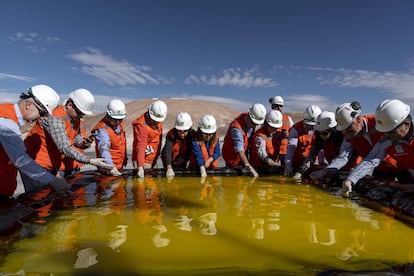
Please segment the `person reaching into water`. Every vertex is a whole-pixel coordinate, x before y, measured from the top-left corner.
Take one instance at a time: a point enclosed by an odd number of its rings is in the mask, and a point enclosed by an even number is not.
[[[243,112],[231,122],[224,139],[222,150],[222,155],[227,167],[239,169],[245,168],[255,177],[259,176],[255,169],[249,164],[249,153],[251,145],[251,137],[255,130],[256,126],[263,124],[265,120],[266,113],[266,109],[261,103],[255,103],[249,107],[248,112]]]
[[[21,128],[27,124],[31,124],[37,121],[41,116],[46,116],[54,110],[60,99],[58,95],[51,87],[44,85],[35,85],[26,92],[21,94],[20,99],[16,104],[10,103],[0,103],[0,178],[3,182],[0,186],[0,201],[6,200],[12,197],[17,187],[17,174],[25,175],[29,178],[35,180],[38,186],[25,186],[25,192],[30,192],[34,190],[45,188],[48,184],[53,190],[57,191],[70,189],[64,178],[57,177],[37,164],[27,153],[22,138]]]
[[[194,136],[192,143],[192,154],[190,158],[189,167],[191,169],[199,169],[201,177],[206,177],[207,175],[206,169],[218,169],[218,159],[221,155],[220,148],[220,144],[219,137],[217,133],[217,123],[215,118],[211,115],[203,115],[200,120],[197,131],[197,135]]]
[[[262,169],[266,169],[270,167],[274,167],[279,166],[280,163],[278,159],[279,153],[280,139],[277,147],[274,148],[273,134],[283,125],[283,120],[281,111],[276,110],[272,110],[267,113],[264,124],[253,134],[252,139],[253,143],[252,144],[250,159],[251,164],[256,170]]]
[[[133,132],[133,144],[132,159],[134,168],[137,169],[137,176],[140,178],[144,178],[144,169],[150,169],[157,166],[157,162],[161,152],[162,133],[163,129],[163,123],[167,116],[168,109],[166,103],[160,100],[157,100],[151,104],[146,112],[132,122]]]
[[[309,105],[305,110],[303,114],[303,119],[295,124],[293,126],[289,131],[288,144],[286,157],[285,162],[285,166],[284,175],[291,176],[297,171],[299,167],[309,154],[313,137],[314,132],[313,128],[317,117],[321,112],[320,106],[313,105]]]
[[[375,118],[373,114],[365,115],[361,115],[361,105],[355,101],[350,103],[344,103],[337,107],[335,114],[335,118],[337,122],[336,130],[343,132],[344,138],[340,148],[340,152],[338,156],[336,156],[326,168],[312,172],[310,175],[311,179],[317,180],[321,179],[326,175],[337,171],[344,167],[353,158],[365,158],[369,153],[375,144],[384,136],[384,132],[380,132],[375,129]],[[395,171],[396,161],[389,156],[385,156],[384,160],[376,167],[372,173],[372,175],[379,177],[386,178],[390,177],[390,172]]]
[[[312,171],[318,168],[324,167],[332,161],[339,153],[340,147],[342,143],[343,139],[343,134],[335,129],[337,123],[335,117],[335,113],[327,111],[323,111],[316,119],[316,123],[314,127],[315,134],[314,135],[315,137],[312,142],[310,152],[309,154],[299,167],[299,168],[293,177],[296,181],[300,182],[303,176],[309,172],[307,171]],[[318,163],[317,167],[314,166],[314,165],[318,157]]]
[[[192,150],[192,146],[191,146],[193,138],[196,134],[195,130],[192,127],[193,122],[190,114],[186,112],[179,112],[176,117],[175,124],[174,128],[170,129],[167,133],[164,146],[162,152],[162,159],[164,168],[166,168],[166,178],[173,178],[175,175],[174,169],[187,169],[188,164],[191,154]]]
[[[45,116],[42,120],[37,122],[26,137],[25,142],[28,153],[38,164],[55,174],[59,174],[63,176],[68,176],[80,170],[82,164],[89,164],[106,169],[112,169],[111,165],[105,163],[103,159],[95,158],[91,158],[82,153],[84,149],[89,147],[93,141],[93,137],[85,138],[86,131],[81,118],[87,114],[92,114],[92,109],[94,102],[94,97],[87,89],[77,89],[69,94],[69,98],[64,105],[59,105],[56,109],[51,112],[51,116]]]
[[[367,156],[357,166],[352,169],[347,177],[343,182],[343,195],[348,196],[351,194],[353,185],[360,179],[371,172],[375,168],[380,165],[382,160],[388,155],[396,161],[396,167],[392,172],[388,172],[390,177],[404,183],[412,183],[414,179],[413,171],[414,169],[414,139],[413,122],[410,113],[410,106],[399,100],[395,99],[386,99],[376,108],[375,115],[375,129],[379,132],[385,134],[373,147]]]
[[[95,137],[95,150],[97,158],[105,158],[106,162],[114,167],[110,170],[100,170],[104,173],[115,176],[119,176],[123,174],[120,172],[127,164],[126,136],[124,128],[124,123],[123,121],[126,116],[126,108],[124,103],[118,99],[112,99],[107,106],[107,111],[105,116],[95,125],[91,131]]]

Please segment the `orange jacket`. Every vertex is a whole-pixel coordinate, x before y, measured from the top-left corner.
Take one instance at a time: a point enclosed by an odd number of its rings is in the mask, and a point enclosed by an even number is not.
[[[0,194],[7,196],[12,196],[17,186],[17,179],[16,181],[17,173],[17,169],[10,160],[4,149],[0,143],[0,177],[1,181],[0,190]],[[7,118],[13,120],[17,124],[19,124],[17,116],[14,108],[14,104],[6,103],[2,103],[4,104],[0,104],[0,117]]]
[[[274,143],[274,136],[268,136],[267,130],[267,126],[263,126],[255,132],[252,136],[252,146],[250,154],[250,162],[253,167],[258,168],[266,168],[268,167],[267,163],[262,160],[259,156],[258,154],[258,150],[257,146],[255,142],[256,137],[260,137],[266,141],[266,153],[267,151],[269,157],[276,162],[277,162],[279,154],[279,148],[281,140],[279,137],[278,142],[279,143]],[[274,148],[274,144],[276,144],[276,148]]]
[[[234,142],[231,136],[231,128],[235,127],[236,128],[240,129],[243,134],[244,140],[244,150],[247,154],[250,144],[247,134],[245,130],[247,127],[245,120],[245,117],[248,116],[248,112],[243,112],[235,119],[231,123],[227,131],[224,141],[222,149],[222,156],[228,166],[233,168],[239,166],[241,160],[238,154],[234,150]]]
[[[119,134],[114,131],[114,129],[107,125],[104,118],[96,124],[91,131],[91,133],[98,129],[105,129],[109,137],[111,145],[109,151],[111,155],[113,163],[116,168],[120,170],[125,166],[127,162],[126,139],[126,135],[124,129],[124,124],[123,120],[119,126],[120,128],[120,132]],[[95,151],[98,158],[102,157],[100,153],[99,146],[99,141],[95,139]]]
[[[132,122],[132,126],[134,131],[133,142],[133,147],[132,160],[137,162],[137,166],[144,166],[144,163],[152,164],[154,167],[160,154],[160,150],[162,137],[162,129],[163,123],[159,122],[154,125],[150,125],[150,119],[147,111],[145,113],[143,114]],[[152,147],[154,152],[145,156],[145,150],[147,146]]]

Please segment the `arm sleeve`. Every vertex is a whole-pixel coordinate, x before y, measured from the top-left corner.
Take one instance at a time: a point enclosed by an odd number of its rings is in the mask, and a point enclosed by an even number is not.
[[[165,142],[164,147],[162,151],[162,157],[165,161],[167,166],[172,164],[172,147],[173,143],[172,139],[168,136],[167,135]]]
[[[348,141],[344,140],[343,140],[342,144],[341,142],[340,152],[338,156],[334,158],[331,162],[327,167],[327,169],[331,169],[338,170],[345,166],[348,162],[349,160],[349,156],[351,156],[353,152],[353,148],[351,144]]]
[[[376,143],[370,152],[363,160],[363,161],[353,168],[351,170],[348,176],[348,180],[349,178],[354,184],[358,182],[361,178],[372,173],[373,169],[379,165],[386,155],[386,153],[385,149],[389,144],[385,142],[383,143]]]
[[[148,131],[144,125],[139,124],[135,124],[134,127],[134,144],[132,160],[137,162],[137,166],[144,166],[145,160],[145,149],[147,145],[148,139]]]
[[[72,147],[69,139],[67,135],[65,126],[63,122],[58,118],[53,116],[48,116],[50,117],[45,117],[42,123],[43,128],[47,131],[56,145],[60,152],[66,156],[83,163],[88,163],[89,157],[79,152]]]
[[[265,160],[268,156],[268,154],[266,150],[266,142],[262,137],[258,136],[256,136],[254,141],[257,149],[257,154],[262,161],[266,161]]]
[[[96,139],[95,143],[97,144],[100,156],[106,160],[108,164],[113,165],[114,165],[110,151],[111,145],[110,137],[105,129],[97,129],[95,132],[96,136],[95,139]]]
[[[16,124],[12,121],[4,118],[0,118],[0,142],[9,158],[16,168],[21,172],[25,174],[31,178],[43,184],[47,184],[51,182],[55,177],[50,173],[46,170],[37,164],[26,152],[26,148],[21,138],[21,134],[20,130]]]
[[[244,138],[242,131],[238,128],[234,127],[232,128],[231,129],[231,138],[233,139],[234,143],[234,151],[236,152],[245,151]]]
[[[199,167],[203,165],[204,165],[205,162],[204,157],[201,150],[200,145],[195,141],[193,141],[192,144],[192,151],[194,155],[197,162],[197,166]]]
[[[213,160],[217,160],[221,155],[220,146],[220,142],[218,141],[216,145],[212,156]]]
[[[288,141],[287,150],[286,156],[285,163],[291,165],[293,160],[294,154],[297,146],[298,140],[298,133],[296,129],[295,128],[291,128],[289,131]]]

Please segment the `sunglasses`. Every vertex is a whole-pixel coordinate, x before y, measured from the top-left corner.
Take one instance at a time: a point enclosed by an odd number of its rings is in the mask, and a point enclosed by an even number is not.
[[[272,104],[272,107],[277,108],[283,108],[283,105],[276,104]]]

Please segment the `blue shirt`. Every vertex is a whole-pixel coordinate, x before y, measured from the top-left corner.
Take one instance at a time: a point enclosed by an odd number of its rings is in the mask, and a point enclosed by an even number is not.
[[[201,148],[197,141],[192,141],[192,151],[196,159],[198,167],[203,166],[205,162],[204,156],[203,156]],[[212,156],[211,156],[213,159],[213,161],[217,159],[221,156],[220,148],[220,144],[219,141],[218,141],[215,148]],[[206,141],[208,142],[205,142],[207,148],[210,148],[210,141]]]

